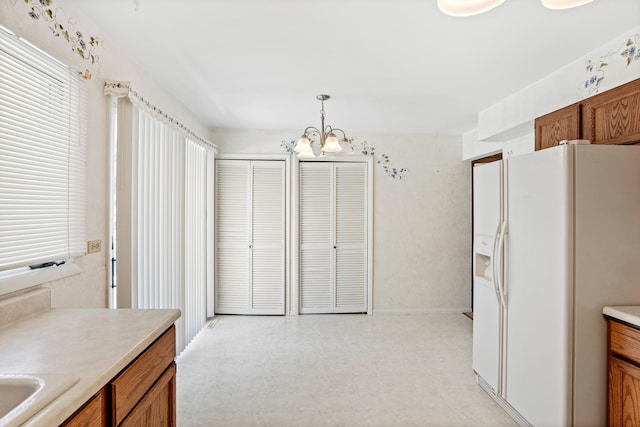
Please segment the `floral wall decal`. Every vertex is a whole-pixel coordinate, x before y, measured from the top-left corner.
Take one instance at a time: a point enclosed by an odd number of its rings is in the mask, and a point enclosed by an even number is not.
[[[378,154],[376,151],[374,146],[372,146],[366,141],[358,142],[354,138],[349,140],[352,150],[357,151],[364,155],[371,156],[375,159],[376,163],[381,166],[386,174],[391,178],[401,180],[405,179],[406,175],[409,171],[407,168],[398,168],[393,165],[388,155],[384,154]]]
[[[630,37],[625,45],[625,49],[619,54],[627,59],[627,66],[631,65],[632,62],[640,59],[640,51],[639,46],[640,38],[640,34],[636,34],[631,39]]]
[[[47,23],[54,37],[59,37],[65,40],[70,46],[72,51],[83,59],[93,65],[99,64],[99,57],[95,50],[102,45],[98,37],[91,35],[85,36],[80,30],[76,29],[77,23],[74,17],[66,18],[63,9],[55,5],[53,0],[22,0],[26,7],[26,14],[30,19]],[[91,77],[91,73],[88,70],[83,73],[86,79]],[[18,0],[10,0],[15,5]]]
[[[285,153],[293,153],[294,151],[293,149],[295,145],[296,141],[294,140],[289,141],[283,140],[280,145]]]
[[[375,148],[366,141],[358,141],[354,138],[348,140],[351,153],[358,153],[367,156],[372,156],[377,164],[381,166],[386,175],[394,179],[401,180],[405,179],[406,175],[409,171],[407,168],[399,168],[393,165],[388,155],[384,154],[378,154]],[[293,149],[297,141],[293,140],[289,141],[284,140],[279,144],[285,153],[294,153]],[[311,145],[314,146],[314,141],[311,139]]]
[[[640,63],[640,34],[634,34],[628,38],[621,48],[617,50],[609,52],[596,60],[588,59],[585,62],[585,71],[586,77],[579,91],[579,97],[586,97],[598,93],[602,82],[605,78],[605,74],[606,68],[618,63],[621,58],[628,68],[636,62]]]

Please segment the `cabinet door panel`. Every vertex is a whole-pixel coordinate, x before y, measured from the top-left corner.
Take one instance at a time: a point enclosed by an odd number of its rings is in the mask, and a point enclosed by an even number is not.
[[[636,426],[640,425],[640,368],[615,357],[609,359],[609,426]]]
[[[561,140],[580,139],[580,104],[573,104],[566,107],[540,117],[535,120],[535,150],[543,149],[558,145]]]
[[[582,130],[583,138],[590,140],[592,144],[628,144],[640,142],[640,78],[628,83],[583,100],[583,125]]]
[[[172,427],[176,426],[175,392],[175,384],[176,366],[173,362],[148,392],[138,405],[121,424],[122,427],[146,427],[150,426],[159,427]]]
[[[111,383],[111,391],[113,410],[113,420],[117,426],[136,405],[155,381],[173,361],[176,353],[176,346],[175,327],[174,325],[159,338]]]

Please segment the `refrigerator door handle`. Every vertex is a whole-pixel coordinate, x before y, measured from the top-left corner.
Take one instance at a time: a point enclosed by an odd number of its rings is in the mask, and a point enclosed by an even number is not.
[[[507,229],[507,222],[503,221],[501,225],[498,240],[497,248],[495,248],[497,265],[498,264],[500,268],[496,268],[496,276],[495,282],[497,285],[500,298],[499,302],[501,303],[504,308],[506,308],[506,294],[507,296],[506,288],[504,284],[503,270],[503,266],[504,246],[505,236]]]
[[[492,282],[494,289],[494,291],[498,304],[501,304],[501,300],[499,287],[497,281],[498,280],[497,275],[498,271],[496,267],[497,254],[497,250],[499,238],[501,227],[501,223],[498,224],[494,237],[493,243],[491,260],[492,276]]]

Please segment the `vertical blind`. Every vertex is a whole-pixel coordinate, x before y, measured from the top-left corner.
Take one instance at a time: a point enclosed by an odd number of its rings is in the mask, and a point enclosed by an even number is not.
[[[134,256],[137,267],[136,283],[132,284],[132,306],[138,308],[179,308],[183,314],[176,324],[178,352],[182,350],[203,326],[206,319],[206,205],[207,171],[207,147],[192,140],[142,107],[136,107],[134,111],[134,138],[133,191],[136,207],[133,214],[133,224],[137,241],[137,252]]]
[[[71,258],[83,254],[85,247],[85,191],[86,127],[87,101],[85,82],[75,72],[36,48],[0,27],[0,271]]]

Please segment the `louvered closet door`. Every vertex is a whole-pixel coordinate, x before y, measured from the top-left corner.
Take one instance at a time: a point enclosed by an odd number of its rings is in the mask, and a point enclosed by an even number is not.
[[[285,172],[283,161],[216,160],[216,265],[215,288],[215,312],[221,314],[284,314],[285,272]]]
[[[336,196],[335,209],[336,226],[335,231],[336,250],[335,259],[336,267],[335,312],[367,312],[367,211],[366,188],[366,165],[361,163],[337,163],[335,167],[335,192]]]
[[[252,166],[252,214],[251,287],[251,314],[284,314],[285,276],[285,179],[284,161],[253,161]]]
[[[216,217],[215,224],[216,233],[215,240],[216,246],[215,255],[216,259],[215,280],[215,312],[222,314],[248,314],[249,302],[249,248],[250,240],[249,235],[250,229],[249,210],[250,178],[250,162],[226,160],[216,160],[216,169],[215,183],[216,187],[215,202]]]
[[[302,162],[300,166],[300,258],[299,273],[300,295],[300,313],[330,313],[367,312],[367,165],[363,163]]]
[[[328,163],[313,163],[300,163],[300,238],[299,277],[300,313],[322,313],[333,312],[333,299],[332,292],[334,277],[333,243],[334,239],[333,208],[333,166]]]

